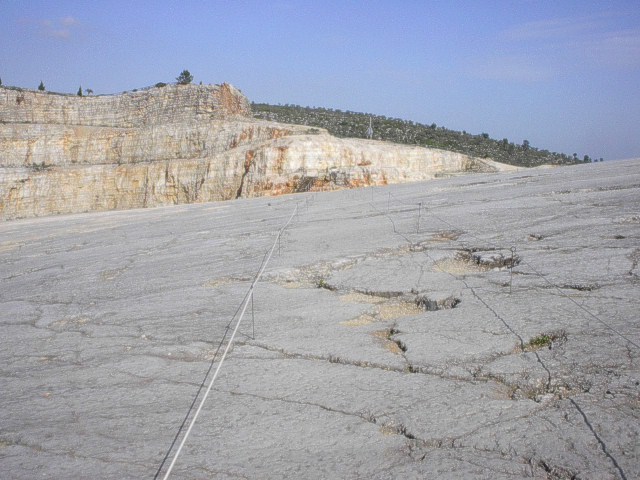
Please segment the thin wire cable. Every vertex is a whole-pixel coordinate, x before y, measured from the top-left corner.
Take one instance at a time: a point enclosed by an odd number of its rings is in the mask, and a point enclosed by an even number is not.
[[[521,259],[521,263],[528,266],[532,271],[551,286],[555,288],[561,295],[569,300],[581,309],[586,313],[611,330],[638,348],[640,348],[640,346],[612,327],[583,306],[579,304],[572,298],[564,293],[560,287],[546,278],[544,275],[537,270],[528,262]],[[430,210],[427,213],[448,226],[453,229],[457,229],[458,227],[437,215]],[[478,241],[484,242],[494,248],[501,249],[499,245],[489,240],[484,240],[469,232],[465,232]],[[397,202],[405,205],[407,204],[394,195],[390,194],[395,198]]]
[[[177,441],[191,413],[212,369],[216,359],[229,331],[231,324],[240,310],[242,303],[241,303],[225,327],[223,336],[219,343],[211,361],[208,369],[184,418],[176,434],[159,467],[154,476],[154,480],[156,480],[160,474],[164,465]]]
[[[526,265],[535,273],[551,286],[557,290],[560,294],[562,296],[570,301],[580,309],[591,317],[622,338],[640,350],[640,345],[632,340],[622,333],[601,319],[600,318],[574,299],[566,294],[559,286],[549,280],[539,272],[528,262],[521,260],[521,263]]]
[[[570,301],[585,313],[628,342],[640,350],[640,345],[632,340],[622,333],[607,323],[574,299],[565,293],[558,285],[551,281],[528,262],[521,258],[520,262],[528,267],[539,277],[552,287],[563,297]],[[426,212],[451,228],[456,229],[458,227],[443,219],[431,211]],[[501,246],[489,240],[483,240],[471,233],[466,232],[472,237],[479,241],[482,241],[490,245],[494,248],[501,249]]]
[[[219,352],[229,332],[231,325],[238,314],[243,304],[252,293],[249,289],[245,294],[242,301],[238,306],[236,310],[225,327],[224,333],[212,358],[208,369],[184,418],[176,434],[159,467],[154,476],[154,480],[157,480],[161,472],[183,429],[192,412],[198,398],[209,376]],[[269,249],[262,256],[262,258],[259,269],[264,265]]]
[[[596,439],[603,452],[611,461],[623,480],[627,479],[624,471],[618,463],[616,459],[608,450],[605,443],[594,429],[586,414],[573,398],[569,398],[569,402],[575,407],[582,417],[584,422]],[[561,291],[559,287],[547,279],[539,272],[529,264],[521,261],[527,265],[539,276],[559,291],[561,295],[571,300],[574,304],[632,344],[638,347],[638,345],[601,320],[594,314]],[[463,277],[460,280],[484,306],[496,316],[519,340],[522,348],[524,349],[524,340],[508,323],[504,318],[495,311],[466,281]],[[551,387],[552,375],[550,370],[540,356],[535,350],[534,353],[538,362],[547,373],[547,382],[546,387],[548,391]],[[427,250],[422,251],[429,257],[436,267],[444,272]],[[456,230],[456,226],[442,219],[431,212],[430,213],[436,218]],[[409,240],[406,236],[395,231],[395,223],[394,225],[394,233],[397,233],[409,242]],[[501,248],[496,244],[488,240],[487,243],[496,248]],[[476,235],[469,234],[477,240],[480,240]],[[458,278],[450,272],[447,272],[451,277]],[[378,210],[372,203],[371,205],[373,209]],[[387,216],[393,224],[393,220],[387,215]]]
[[[279,240],[282,234],[292,221],[298,210],[297,204],[295,209],[284,226],[280,229],[276,238],[273,244],[248,290],[242,303],[242,308],[235,326],[212,378],[209,384],[182,440],[162,480],[167,480],[201,411],[208,396],[219,373],[237,333],[243,317],[247,309],[249,304],[248,300],[252,294],[256,284],[260,279],[277,246]]]

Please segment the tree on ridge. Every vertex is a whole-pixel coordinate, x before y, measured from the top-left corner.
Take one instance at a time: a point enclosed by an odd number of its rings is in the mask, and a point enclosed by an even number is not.
[[[190,84],[193,80],[193,76],[189,71],[185,69],[180,74],[176,79],[179,85],[185,85]]]

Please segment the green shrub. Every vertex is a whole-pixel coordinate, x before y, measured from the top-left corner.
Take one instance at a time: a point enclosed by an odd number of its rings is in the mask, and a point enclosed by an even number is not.
[[[181,85],[185,85],[190,84],[193,80],[193,76],[189,71],[185,69],[180,74],[176,79],[177,83]]]
[[[545,164],[568,164],[583,163],[578,157],[532,147],[526,139],[520,146],[504,138],[498,141],[493,139],[486,133],[474,135],[437,126],[435,123],[428,125],[411,121],[377,115],[332,109],[304,107],[293,105],[275,105],[252,103],[254,117],[273,121],[326,129],[331,134],[337,137],[366,138],[371,117],[374,133],[372,138],[391,142],[435,148],[462,153],[473,157],[490,158],[496,161],[513,165],[530,167]]]

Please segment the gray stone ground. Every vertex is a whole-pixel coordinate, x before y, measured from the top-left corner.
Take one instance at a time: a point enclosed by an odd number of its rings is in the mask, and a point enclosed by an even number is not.
[[[153,478],[208,368],[215,349],[278,231],[298,203],[299,211],[255,291],[255,340],[250,313],[176,465],[172,478],[485,478],[489,479],[554,478],[640,478],[640,288],[640,161],[453,178],[418,184],[320,194],[25,220],[0,223],[0,468],[2,478]]]

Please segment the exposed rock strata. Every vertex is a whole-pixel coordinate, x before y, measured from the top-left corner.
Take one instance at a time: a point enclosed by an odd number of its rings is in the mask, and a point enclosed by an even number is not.
[[[110,96],[82,97],[0,88],[0,218],[9,219],[61,213],[134,208],[183,203],[204,202],[248,196],[425,180],[441,175],[472,171],[496,171],[513,167],[452,152],[353,139],[338,139],[321,130],[251,119],[248,100],[234,87],[224,84],[220,86],[169,86]]]
[[[218,344],[230,339],[229,322],[235,320],[250,288],[254,295],[233,344],[172,473],[170,479],[395,479],[640,479],[640,451],[640,165],[640,161],[588,164],[547,171],[488,174],[372,189],[252,199],[245,201],[0,222],[0,393],[0,477],[13,480],[92,478],[153,478],[211,366],[219,366]],[[269,262],[264,259],[297,204],[301,205]],[[511,259],[511,245],[520,261],[512,270],[489,259]],[[418,227],[419,201],[428,205]],[[253,289],[250,282],[264,266],[264,273]],[[165,474],[176,448],[158,475]]]

